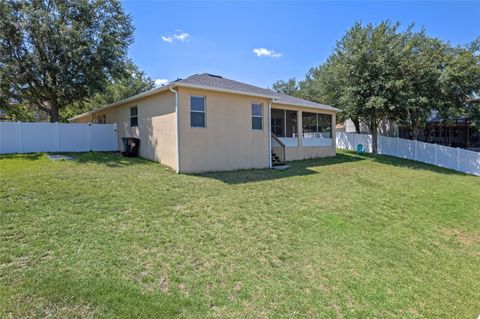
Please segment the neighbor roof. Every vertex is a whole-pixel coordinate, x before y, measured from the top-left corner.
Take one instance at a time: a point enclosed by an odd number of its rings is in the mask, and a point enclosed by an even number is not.
[[[187,87],[226,92],[268,98],[272,99],[274,103],[288,105],[301,106],[336,112],[340,111],[339,109],[329,106],[291,96],[271,90],[224,78],[220,76],[206,73],[201,74],[196,74],[184,79],[180,79],[169,83],[169,84],[128,98],[100,108],[78,115],[69,119],[72,120],[106,109],[129,102],[135,101],[145,97],[177,87]]]

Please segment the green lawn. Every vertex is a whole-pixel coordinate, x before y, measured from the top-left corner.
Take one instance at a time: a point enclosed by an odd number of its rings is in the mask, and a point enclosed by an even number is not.
[[[288,171],[256,170],[196,175],[177,174],[159,164],[139,159],[127,159],[115,154],[73,154],[76,160],[53,162],[43,154],[0,156],[1,209],[0,218],[0,318],[268,318],[476,318],[480,313],[480,178],[417,163],[386,157],[359,156],[342,151],[336,158],[294,162]]]

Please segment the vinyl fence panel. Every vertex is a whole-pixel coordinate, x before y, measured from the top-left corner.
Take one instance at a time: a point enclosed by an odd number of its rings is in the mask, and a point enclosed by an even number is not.
[[[118,151],[117,139],[116,124],[108,124],[40,123],[0,122],[0,154],[15,153],[50,152],[74,152],[97,151]]]
[[[378,136],[378,154],[387,155],[413,160],[459,171],[474,175],[480,176],[480,153],[457,148],[398,138]],[[337,135],[337,147],[342,149],[355,150],[358,144],[363,144],[367,152],[372,152],[372,142],[371,135],[339,132]]]

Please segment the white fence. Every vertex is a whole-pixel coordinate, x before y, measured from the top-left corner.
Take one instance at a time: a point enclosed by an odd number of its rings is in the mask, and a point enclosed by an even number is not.
[[[416,141],[392,137],[378,136],[378,153],[417,161],[455,170],[474,175],[480,176],[480,153],[462,149]],[[337,132],[336,139],[337,148],[356,150],[357,144],[364,144],[366,152],[372,152],[372,135],[362,134]]]
[[[11,122],[0,122],[0,154],[13,153],[54,152],[74,152],[97,151],[117,151],[118,149],[116,128],[116,124],[95,124],[39,123]]]

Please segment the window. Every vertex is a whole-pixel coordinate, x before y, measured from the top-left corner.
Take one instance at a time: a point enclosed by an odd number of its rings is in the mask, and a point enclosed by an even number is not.
[[[332,134],[331,129],[332,124],[332,120],[331,115],[314,113],[302,112],[303,129],[304,137],[307,138],[331,138]]]
[[[138,107],[136,106],[134,106],[130,108],[130,126],[133,127],[137,127],[138,125]]]
[[[190,113],[191,127],[205,127],[205,97],[201,96],[191,96],[190,99]]]
[[[104,113],[103,115],[97,116],[95,118],[94,123],[97,124],[105,124],[106,122],[106,116]]]
[[[253,103],[251,106],[252,116],[252,129],[257,130],[262,130],[263,128],[262,124],[263,122],[262,108],[262,104]]]

